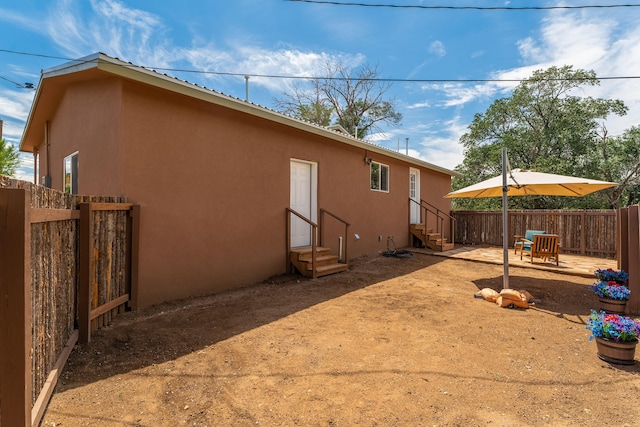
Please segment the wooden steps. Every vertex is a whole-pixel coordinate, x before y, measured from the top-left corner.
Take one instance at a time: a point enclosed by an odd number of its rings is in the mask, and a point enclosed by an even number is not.
[[[440,252],[450,250],[454,248],[454,243],[450,242],[447,242],[447,238],[443,237],[441,233],[437,233],[432,230],[426,228],[425,224],[410,224],[410,231],[411,235],[418,239],[423,246]]]
[[[339,262],[338,256],[330,254],[330,248],[322,247],[316,247],[316,277],[332,274],[348,270],[348,265],[344,263]],[[309,277],[313,277],[312,257],[312,249],[309,245],[305,247],[291,248],[290,261],[295,268],[304,276]]]

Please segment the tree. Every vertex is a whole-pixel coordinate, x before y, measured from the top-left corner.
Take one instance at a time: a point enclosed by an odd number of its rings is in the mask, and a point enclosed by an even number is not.
[[[615,155],[615,144],[625,144],[619,139],[606,137],[605,119],[611,114],[624,115],[627,109],[622,101],[575,96],[576,89],[600,84],[593,71],[575,70],[570,66],[564,66],[535,71],[530,78],[522,82],[515,88],[511,97],[498,99],[492,103],[484,114],[476,114],[466,133],[460,138],[465,150],[465,160],[455,169],[465,175],[463,179],[454,179],[454,189],[458,189],[501,173],[501,149],[506,146],[511,168],[534,169],[538,171],[606,180],[612,180],[605,172],[615,157],[617,171],[632,170],[632,158]],[[615,207],[620,198],[607,191],[602,191],[584,198],[534,197],[509,198],[510,207],[523,209],[538,208],[602,208]],[[477,201],[472,199],[463,200],[459,199],[455,201],[456,208],[500,208],[500,200]],[[611,160],[606,164],[602,155],[604,149]],[[626,138],[625,142],[628,146],[631,142]]]
[[[19,154],[13,145],[14,144],[8,143],[3,137],[0,141],[0,174],[8,176],[12,176],[15,174],[16,170],[20,163]]]
[[[615,137],[608,137],[606,130],[603,126],[603,132],[592,149],[593,153],[590,157],[590,163],[585,167],[598,171],[605,180],[619,183],[620,185],[605,193],[611,206],[627,206],[640,203],[640,127],[633,127],[625,131],[622,135]]]
[[[402,118],[402,114],[396,111],[393,102],[385,99],[385,95],[391,87],[391,83],[380,82],[378,68],[366,65],[357,70],[351,70],[341,63],[327,63],[325,67],[326,77],[313,78],[309,80],[309,88],[305,89],[299,85],[294,85],[291,91],[285,92],[282,99],[276,99],[276,104],[281,111],[316,124],[326,126],[330,124],[332,120],[359,138],[363,138],[378,128],[379,124],[398,125]]]
[[[276,100],[276,104],[280,111],[321,126],[329,126],[332,114],[334,109],[324,96],[317,80],[311,80],[312,89],[304,89],[300,84],[294,84],[289,92],[286,92],[283,99]]]

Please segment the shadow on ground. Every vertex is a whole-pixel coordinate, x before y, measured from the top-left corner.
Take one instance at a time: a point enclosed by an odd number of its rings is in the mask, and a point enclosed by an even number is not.
[[[266,281],[243,289],[214,295],[175,301],[120,315],[106,328],[93,332],[91,343],[76,346],[67,363],[67,368],[58,387],[59,391],[75,388],[112,376],[175,359],[253,329],[257,328],[318,304],[337,298],[357,290],[443,262],[445,258],[420,255],[411,258],[379,257],[364,257],[354,260],[349,271],[338,274],[312,279],[292,274],[273,277]]]
[[[576,321],[584,325],[591,309],[597,307],[597,297],[588,289],[588,285],[575,282],[569,277],[565,280],[559,280],[560,275],[548,279],[534,278],[520,274],[509,276],[509,288],[517,290],[525,290],[532,294],[537,301],[535,309],[541,310],[557,317],[572,316],[572,322],[576,322],[575,316],[582,320]],[[500,292],[503,288],[503,276],[495,276],[495,277],[480,279],[473,282],[479,290],[485,288],[490,288]]]

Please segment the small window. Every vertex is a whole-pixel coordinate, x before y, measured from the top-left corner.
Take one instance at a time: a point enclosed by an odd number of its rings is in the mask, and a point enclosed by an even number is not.
[[[78,151],[64,158],[64,192],[72,194],[78,194]]]
[[[371,162],[370,166],[371,188],[373,190],[387,192],[389,191],[389,167],[380,163],[375,162]]]

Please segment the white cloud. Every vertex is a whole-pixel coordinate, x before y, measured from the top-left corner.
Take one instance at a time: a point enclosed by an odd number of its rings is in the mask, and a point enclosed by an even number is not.
[[[34,90],[21,89],[16,91],[4,90],[0,90],[0,116],[3,120],[2,131],[2,137],[8,142],[14,145],[15,149],[18,150],[20,140],[28,114],[34,95]],[[33,181],[33,159],[32,155],[24,153],[20,153],[20,166],[16,171],[15,178],[28,181]]]
[[[515,68],[495,71],[488,78],[514,81],[491,82],[475,84],[461,83],[432,84],[423,86],[423,90],[441,94],[442,98],[431,104],[444,108],[455,107],[455,117],[448,122],[432,124],[429,130],[413,129],[423,140],[419,157],[432,162],[437,158],[437,164],[452,168],[463,160],[463,151],[458,142],[467,125],[462,122],[459,116],[461,110],[472,105],[477,106],[479,101],[489,102],[496,97],[509,96],[519,80],[527,78],[536,70],[546,69],[551,66],[573,65],[575,69],[593,69],[598,76],[619,76],[640,75],[640,22],[619,16],[617,20],[611,18],[603,19],[599,14],[567,13],[554,13],[542,21],[538,36],[530,36],[517,42],[524,65]],[[607,121],[606,125],[612,135],[620,134],[623,130],[635,125],[640,125],[640,90],[637,79],[603,80],[599,87],[583,89],[579,95],[623,100],[629,108],[629,114],[623,117],[612,116]]]
[[[41,32],[41,27],[38,21],[20,14],[14,12],[8,9],[0,8],[0,21],[8,22],[28,29],[35,32]]]
[[[520,40],[516,43],[518,47],[519,52],[522,58],[529,62],[541,62],[545,60],[545,56],[546,52],[537,45],[533,37],[527,37],[527,38]]]
[[[451,82],[449,83],[424,85],[422,89],[427,90],[441,92],[445,99],[438,101],[437,105],[444,108],[461,106],[480,99],[487,99],[495,95],[498,90],[497,85],[491,83],[485,84],[478,84],[470,85],[467,83],[459,83]]]
[[[61,0],[56,8],[51,11],[45,24],[48,34],[67,54],[78,57],[83,56],[87,54],[86,47],[87,41],[86,37],[87,33],[83,27],[81,21],[71,8],[72,0]]]
[[[244,70],[251,70],[252,73],[264,75],[318,76],[325,75],[326,65],[337,61],[349,68],[356,67],[364,63],[364,57],[360,55],[333,55],[323,52],[313,52],[294,49],[282,49],[274,51],[257,47],[242,47],[234,52],[237,56],[237,69]],[[272,91],[280,92],[285,89],[291,84],[291,80],[258,78],[251,79]]]
[[[452,170],[464,160],[463,148],[459,143],[460,137],[467,131],[466,124],[462,122],[461,117],[456,114],[452,119],[442,122],[432,123],[430,131],[424,133],[418,143],[420,155],[417,157],[429,162],[433,163]]]
[[[528,38],[518,42],[521,54],[527,65],[517,68],[496,73],[495,77],[506,79],[511,78],[524,78],[530,76],[533,71],[547,68],[551,66],[573,65],[574,69],[594,70],[599,77],[640,75],[640,23],[632,17],[627,17],[621,14],[616,17],[603,18],[601,14],[590,14],[588,19],[584,13],[561,13],[553,14],[542,22],[539,39]],[[607,126],[613,135],[620,133],[625,129],[640,123],[637,118],[640,111],[640,90],[637,84],[637,79],[622,79],[618,80],[602,80],[600,86],[585,88],[580,91],[580,95],[623,100],[629,108],[629,114],[621,118],[613,116],[607,120]]]
[[[34,175],[34,164],[33,155],[28,153],[20,153],[20,166],[21,167],[17,168],[14,178],[25,181],[33,182],[34,180],[33,173]]]
[[[140,9],[133,8],[118,0],[90,0],[91,11],[84,15],[79,0],[59,0],[41,16],[27,17],[12,13],[0,14],[0,21],[10,21],[33,31],[37,31],[53,41],[66,56],[78,58],[98,51],[148,68],[180,68],[204,71],[274,75],[314,76],[321,75],[327,63],[338,60],[346,66],[356,67],[366,62],[362,54],[331,54],[323,51],[317,52],[288,46],[271,49],[238,41],[231,45],[218,46],[213,42],[195,38],[190,46],[178,46],[167,36],[168,30],[160,17]],[[0,116],[25,122],[34,96],[31,92],[6,91],[0,94]],[[279,93],[288,88],[292,80],[253,77],[251,83]],[[214,74],[184,74],[186,80],[200,84],[207,81],[221,82],[222,77]],[[10,135],[16,141],[20,139],[20,134]],[[5,134],[11,129],[5,120]],[[15,126],[21,133],[22,126]],[[32,76],[34,81],[40,76]],[[345,27],[345,31],[354,31]]]
[[[464,158],[462,146],[457,142],[467,129],[460,116],[456,114],[453,118],[447,121],[419,122],[411,126],[400,129],[396,128],[367,136],[368,141],[404,154],[407,152],[407,137],[409,137],[408,144],[408,155],[445,168],[452,169],[462,162]]]
[[[3,132],[4,136],[13,128],[11,124],[13,121],[7,121],[7,118],[13,119],[24,122],[27,118],[33,99],[35,91],[28,89],[9,90],[0,89],[0,115],[5,121]],[[16,126],[15,130],[21,129]]]
[[[415,103],[407,106],[406,108],[410,110],[412,109],[427,108],[431,106],[431,104],[429,101],[425,101],[423,102]]]
[[[321,76],[325,75],[326,64],[338,61],[349,67],[357,67],[365,62],[363,55],[330,54],[325,52],[304,51],[293,47],[286,47],[273,50],[256,46],[235,46],[230,49],[222,49],[210,44],[202,47],[182,48],[179,56],[187,60],[192,68],[204,71],[237,73],[254,75],[303,76]],[[280,93],[285,90],[296,80],[260,77],[252,76],[250,80],[251,85],[257,84],[271,91]],[[212,73],[204,75],[204,79],[218,82],[228,77]],[[243,75],[238,75],[237,80],[243,79]]]
[[[85,24],[73,0],[61,0],[48,18],[47,25],[50,37],[70,56],[79,57],[98,51],[150,68],[189,68],[200,71],[273,75],[303,75],[316,76],[322,72],[326,63],[337,59],[347,66],[355,67],[364,63],[364,57],[358,54],[352,55],[331,54],[324,52],[305,51],[289,46],[272,49],[249,45],[242,41],[231,45],[218,46],[213,42],[195,38],[192,46],[176,46],[165,36],[167,29],[160,18],[148,12],[128,7],[118,0],[90,0],[93,11],[91,20]],[[251,79],[252,84],[262,85],[269,90],[282,92],[292,81],[281,79],[256,78]],[[204,80],[220,82],[223,76],[212,74],[188,74],[186,80],[198,83]],[[187,66],[177,66],[186,62]],[[244,78],[238,75],[237,80]]]
[[[441,41],[437,40],[430,43],[429,47],[429,51],[439,57],[442,57],[446,55],[446,50],[444,45]]]
[[[166,30],[160,18],[150,13],[138,9],[130,8],[117,0],[91,1],[92,14],[90,18],[82,17],[79,5],[73,0],[60,0],[49,12],[44,23],[48,36],[58,45],[68,57],[80,57],[99,51],[138,64],[166,67],[176,58],[175,53],[164,36]]]

